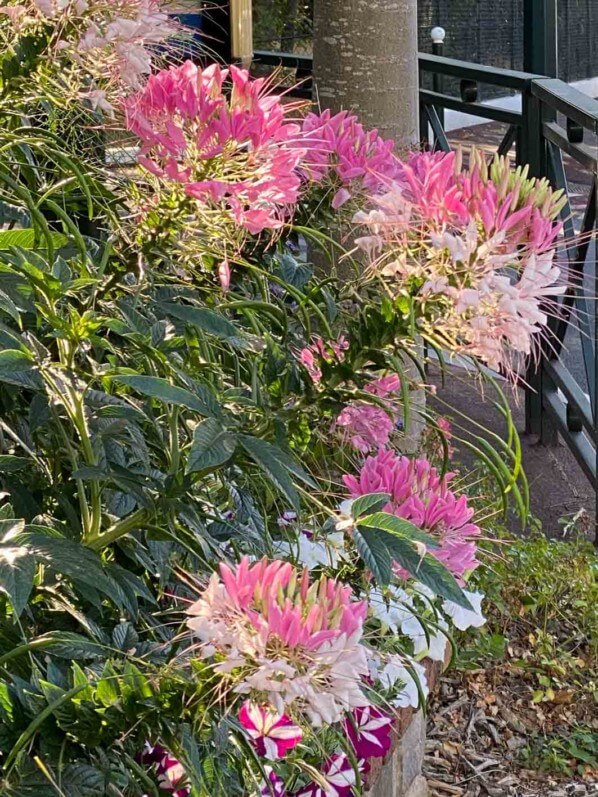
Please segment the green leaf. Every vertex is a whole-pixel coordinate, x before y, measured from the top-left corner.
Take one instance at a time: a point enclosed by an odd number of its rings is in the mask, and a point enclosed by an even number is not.
[[[0,591],[7,595],[16,616],[20,616],[25,608],[33,586],[36,568],[36,561],[27,547],[7,547],[0,547]]]
[[[432,549],[437,549],[439,546],[438,540],[424,532],[412,523],[404,519],[386,512],[377,512],[366,517],[359,518],[359,525],[371,528],[380,529],[398,537],[419,542]]]
[[[14,247],[18,247],[24,249],[45,249],[47,245],[46,237],[41,237],[36,235],[36,231],[32,228],[18,229],[0,231],[0,250],[9,250]],[[50,238],[55,248],[60,248],[66,246],[70,240],[64,235],[57,232],[50,232]]]
[[[386,493],[369,493],[359,497],[352,502],[351,509],[351,514],[354,519],[357,519],[369,512],[379,512],[390,500],[390,495]]]
[[[173,385],[165,379],[158,377],[136,375],[126,376],[119,375],[114,377],[118,382],[131,387],[143,395],[171,404],[184,407],[205,416],[209,416],[212,414],[206,404],[197,396],[188,390]]]
[[[163,303],[161,306],[165,312],[178,319],[198,327],[208,334],[223,340],[235,343],[241,342],[241,336],[242,332],[229,320],[221,314],[207,308],[199,308],[187,305],[172,303]]]
[[[207,469],[213,469],[223,464],[230,459],[236,448],[236,437],[228,431],[216,420],[212,418],[208,418],[199,424],[195,429],[192,443],[187,460],[186,473],[191,473]]]
[[[389,551],[384,542],[383,535],[379,535],[368,533],[363,533],[359,528],[355,528],[352,533],[355,546],[359,554],[366,566],[371,572],[379,586],[385,586],[390,583],[392,576],[392,558]]]
[[[27,467],[31,466],[31,460],[26,457],[20,457],[12,455],[0,455],[0,473],[13,473],[24,469]]]
[[[0,310],[4,312],[8,315],[18,324],[20,321],[20,315],[19,310],[11,298],[4,291],[0,290]]]
[[[290,461],[279,448],[268,442],[252,436],[244,435],[239,435],[238,439],[245,450],[254,461],[266,474],[272,482],[285,496],[295,509],[299,509],[299,497],[289,473],[293,471],[289,466]]]
[[[0,381],[2,381],[24,387],[36,389],[40,387],[42,383],[36,368],[36,364],[31,354],[17,349],[6,349],[0,352]]]

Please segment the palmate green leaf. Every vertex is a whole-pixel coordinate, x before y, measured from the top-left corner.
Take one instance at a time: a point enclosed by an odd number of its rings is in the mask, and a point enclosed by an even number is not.
[[[251,458],[266,474],[271,481],[284,495],[295,509],[299,510],[299,497],[290,475],[292,471],[288,464],[297,466],[297,463],[292,463],[291,458],[286,456],[280,448],[268,442],[249,435],[238,435],[239,442]]]
[[[364,527],[380,529],[398,537],[422,543],[428,548],[437,549],[439,546],[438,540],[420,529],[409,521],[392,514],[379,511],[367,516],[359,518],[359,525]]]
[[[14,247],[19,247],[26,250],[35,249],[46,249],[48,244],[45,237],[40,237],[33,228],[0,231],[0,251],[7,251]],[[50,236],[53,246],[57,249],[65,246],[70,242],[67,236],[57,232],[51,232]]]
[[[213,414],[207,404],[187,389],[173,385],[165,379],[158,377],[135,375],[119,375],[114,377],[115,381],[131,387],[138,392],[150,398],[154,398],[166,403],[187,408],[207,417]]]
[[[354,531],[359,537],[355,544],[361,557],[382,585],[389,583],[391,562],[396,562],[422,583],[430,588],[435,594],[452,601],[467,609],[472,609],[471,605],[454,577],[442,563],[427,552],[429,535],[425,534],[408,522],[386,513],[376,513],[368,517],[360,519]],[[385,551],[388,558],[385,561]]]
[[[390,495],[387,493],[369,493],[359,497],[352,502],[351,509],[351,514],[354,519],[357,519],[368,513],[377,512],[381,510],[390,500]]]
[[[36,568],[36,561],[26,546],[1,546],[0,551],[0,591],[7,595],[16,617],[20,616],[26,606],[33,586]]]
[[[209,418],[199,424],[195,429],[192,444],[188,456],[186,468],[187,474],[203,470],[215,468],[227,462],[234,452],[237,444],[236,436],[227,430],[216,420]]]

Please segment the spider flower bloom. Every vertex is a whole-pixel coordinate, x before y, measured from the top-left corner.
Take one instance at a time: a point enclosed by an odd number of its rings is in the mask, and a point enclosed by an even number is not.
[[[490,367],[511,370],[517,355],[532,353],[537,334],[544,332],[547,318],[546,309],[565,288],[559,284],[560,271],[554,264],[554,242],[561,226],[556,220],[565,199],[552,191],[546,181],[528,178],[525,170],[510,171],[507,161],[498,159],[489,167],[479,155],[472,155],[470,169],[462,172],[455,153],[421,153],[413,156],[403,165],[400,177],[390,189],[372,198],[372,209],[356,214],[355,221],[365,225],[369,234],[358,237],[357,244],[368,253],[373,269],[386,279],[389,286],[411,294],[421,327],[439,340],[439,344],[484,359]]]
[[[309,113],[303,121],[302,130],[307,149],[301,164],[301,170],[312,182],[319,182],[330,175],[339,187],[333,199],[332,206],[337,209],[352,197],[351,190],[360,187],[371,193],[390,185],[400,172],[400,163],[393,151],[394,142],[382,139],[375,129],[366,131],[355,116],[343,111],[333,115],[328,109],[319,114]]]
[[[297,167],[304,152],[297,144],[299,126],[288,122],[289,106],[284,105],[279,96],[268,94],[264,79],[251,79],[247,71],[233,66],[226,70],[214,64],[202,70],[189,60],[182,65],[163,70],[150,77],[144,89],[125,101],[127,126],[142,140],[139,162],[155,175],[182,185],[187,195],[210,205],[226,209],[237,223],[252,233],[279,228],[287,216],[289,207],[297,201],[300,185]]]
[[[386,408],[361,401],[353,402],[344,408],[335,420],[333,428],[343,430],[344,436],[355,449],[361,453],[366,453],[386,446],[395,427],[399,416],[399,410],[393,398],[396,393],[402,387],[398,375],[392,374],[387,376],[376,378],[364,387],[364,391],[383,400]]]
[[[281,715],[289,705],[304,711],[315,726],[338,721],[348,709],[369,705],[361,687],[361,678],[368,673],[366,651],[361,643],[363,622],[367,612],[367,602],[352,600],[351,588],[324,577],[311,584],[308,570],[299,571],[287,562],[262,560],[252,565],[245,556],[235,568],[220,565],[220,575],[215,573],[197,602],[188,609],[188,626],[199,641],[199,655],[203,658],[214,658],[214,671],[229,677],[234,691],[241,694],[251,693],[253,699],[272,705]]]
[[[437,539],[439,547],[428,552],[445,565],[458,578],[477,567],[475,538],[481,533],[479,527],[471,522],[473,510],[468,504],[466,496],[457,497],[448,486],[453,474],[448,474],[441,478],[436,470],[426,459],[414,459],[395,455],[391,450],[386,450],[366,459],[357,478],[349,474],[342,477],[353,498],[370,493],[384,492],[390,495],[391,499],[385,510],[411,522]],[[408,572],[396,567],[397,575],[407,578]]]
[[[239,715],[239,721],[245,730],[254,742],[258,754],[271,760],[275,760],[282,757],[302,740],[302,731],[288,716],[279,713],[268,707],[263,707],[246,700],[241,709]]]

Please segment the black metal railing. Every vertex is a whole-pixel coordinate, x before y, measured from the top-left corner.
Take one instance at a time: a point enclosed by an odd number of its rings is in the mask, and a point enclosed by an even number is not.
[[[453,146],[445,121],[445,110],[458,111],[479,118],[480,123],[493,122],[506,128],[495,151],[501,156],[511,152],[517,164],[529,164],[531,174],[538,177],[546,176],[555,188],[564,189],[568,199],[562,211],[563,233],[558,249],[558,257],[566,279],[566,290],[551,314],[552,337],[543,343],[539,362],[530,364],[522,379],[526,386],[526,430],[548,445],[556,444],[559,432],[571,450],[596,491],[597,487],[598,409],[598,329],[596,307],[598,284],[596,255],[598,148],[598,103],[560,80],[533,73],[502,69],[450,59],[438,54],[419,54],[420,85],[433,87],[420,89],[420,133],[424,146],[447,151]],[[311,91],[311,59],[304,56],[256,52],[256,63],[297,69],[297,78],[303,81],[296,94],[307,98]],[[479,85],[501,88],[521,98],[517,111],[479,102]],[[588,191],[581,209],[573,210],[567,176],[567,165],[583,170]],[[443,92],[444,83],[458,81],[458,96]]]

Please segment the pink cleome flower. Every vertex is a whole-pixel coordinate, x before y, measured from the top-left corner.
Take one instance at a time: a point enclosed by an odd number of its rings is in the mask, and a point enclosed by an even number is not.
[[[344,361],[345,357],[345,353],[349,347],[349,342],[344,335],[340,335],[336,341],[325,341],[319,337],[314,338],[312,343],[300,351],[298,355],[298,360],[305,368],[313,382],[317,384],[322,380],[322,372],[321,368],[322,362],[331,363],[337,362],[340,363]]]
[[[448,474],[441,478],[435,468],[425,459],[410,459],[405,456],[398,456],[389,450],[383,450],[365,460],[358,477],[347,475],[342,477],[353,498],[369,493],[381,492],[390,494],[391,499],[385,510],[405,519],[437,538],[440,547],[429,551],[458,578],[477,567],[475,536],[479,536],[480,528],[470,521],[474,513],[465,495],[458,497],[448,487],[453,474]],[[407,571],[397,568],[396,573],[403,578],[408,576]]]
[[[302,740],[302,731],[289,717],[274,710],[270,707],[264,707],[246,700],[239,713],[239,721],[255,744],[258,754],[271,760],[275,760],[284,756],[288,751],[296,746]]]
[[[392,742],[393,716],[374,706],[369,706],[364,708],[355,709],[350,717],[345,720],[344,727],[358,759],[366,759],[376,757],[384,757],[390,750]]]
[[[297,140],[300,129],[287,118],[292,106],[283,104],[280,97],[267,93],[267,83],[262,79],[251,79],[247,71],[233,66],[226,70],[214,64],[202,70],[189,61],[152,75],[143,89],[125,101],[127,126],[143,141],[138,160],[151,172],[166,180],[181,184],[188,196],[228,211],[237,223],[252,233],[281,227],[298,197],[301,183],[297,168],[303,154]]]
[[[399,408],[393,399],[402,386],[397,374],[391,374],[373,380],[365,386],[364,391],[385,401],[386,408],[360,401],[353,402],[344,408],[335,420],[333,428],[341,429],[351,445],[361,453],[366,453],[386,446],[394,429],[399,416]]]
[[[343,111],[333,115],[328,109],[319,114],[309,113],[303,121],[302,130],[307,149],[301,164],[301,170],[310,181],[319,182],[330,176],[338,187],[331,205],[336,210],[349,200],[354,192],[360,188],[369,192],[378,191],[391,185],[400,173],[399,159],[393,154],[394,141],[382,139],[375,129],[366,131],[355,116]]]
[[[289,562],[262,560],[252,565],[245,556],[236,567],[220,566],[220,576],[215,573],[199,599],[188,609],[189,619],[187,625],[199,641],[199,655],[205,659],[215,657],[214,670],[231,680],[232,689],[239,694],[251,693],[252,699],[271,705],[281,714],[290,705],[305,712],[314,726],[339,721],[346,711],[369,704],[361,688],[362,678],[368,672],[366,652],[361,643],[363,622],[367,612],[367,602],[352,600],[351,588],[324,577],[311,584],[308,570],[298,571]]]
[[[365,225],[369,234],[358,237],[357,244],[368,253],[373,269],[396,285],[397,291],[410,290],[422,313],[422,321],[433,334],[437,330],[444,344],[485,360],[491,368],[512,370],[514,357],[532,353],[536,336],[545,329],[547,320],[546,306],[565,289],[559,283],[560,269],[554,265],[554,243],[562,225],[556,220],[565,200],[544,181],[528,178],[526,169],[513,171],[506,159],[498,159],[489,167],[480,155],[471,154],[469,170],[462,171],[455,153],[418,153],[401,166],[401,175],[391,188],[372,197],[372,210],[356,214],[355,221]]]

